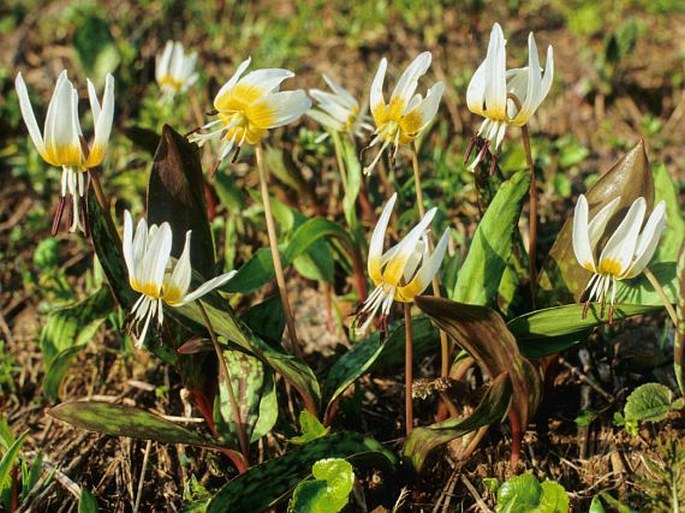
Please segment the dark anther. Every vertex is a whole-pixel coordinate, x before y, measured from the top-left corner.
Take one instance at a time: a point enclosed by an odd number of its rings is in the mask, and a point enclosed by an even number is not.
[[[478,140],[478,136],[473,135],[465,151],[463,162],[465,164],[467,163],[474,148]]]
[[[589,308],[591,303],[590,301],[586,301],[584,304],[582,312],[582,319],[586,319],[588,311]]]
[[[55,236],[59,230],[59,228],[61,221],[65,205],[66,198],[62,195],[59,200],[58,206],[56,211],[51,230],[51,236]]]
[[[233,158],[232,157],[231,163],[235,163],[237,160],[240,153],[240,146],[236,146],[236,147]]]

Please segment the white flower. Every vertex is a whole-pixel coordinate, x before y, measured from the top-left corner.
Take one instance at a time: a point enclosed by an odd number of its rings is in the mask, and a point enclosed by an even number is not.
[[[332,80],[324,74],[323,79],[333,92],[329,93],[318,89],[310,89],[310,94],[317,102],[317,108],[310,109],[306,114],[315,120],[327,129],[335,132],[348,133],[353,136],[361,137],[364,130],[374,130],[368,123],[369,119],[360,108],[359,102],[344,88]]]
[[[429,254],[427,237],[430,224],[436,212],[436,208],[430,209],[421,220],[399,243],[383,253],[384,238],[392,211],[397,198],[396,192],[386,205],[373,232],[369,247],[368,264],[368,273],[375,287],[362,306],[356,321],[363,323],[355,330],[358,335],[366,330],[379,309],[381,313],[380,320],[381,329],[384,331],[393,301],[412,302],[415,296],[423,292],[438,271],[447,248],[449,236],[449,228],[446,229],[433,252]]]
[[[114,80],[111,74],[107,74],[102,107],[99,102],[93,84],[87,79],[88,92],[94,123],[94,135],[91,145],[87,144],[80,127],[78,112],[78,94],[64,69],[59,76],[47,110],[43,134],[41,134],[22,75],[18,74],[15,81],[21,111],[30,136],[41,157],[49,164],[62,167],[61,192],[60,206],[53,227],[53,235],[58,227],[66,196],[71,195],[73,203],[73,220],[70,231],[74,231],[78,228],[85,232],[85,210],[78,210],[84,204],[85,186],[84,173],[90,168],[100,165],[104,157],[112,127],[114,107]]]
[[[202,143],[212,138],[218,138],[226,140],[220,156],[220,160],[226,157],[236,144],[239,148],[244,144],[256,144],[261,140],[269,129],[285,125],[297,119],[311,107],[311,101],[302,90],[279,92],[281,82],[295,75],[289,70],[272,68],[253,71],[240,78],[252,61],[248,58],[239,65],[234,75],[219,91],[214,100],[214,105],[218,119],[204,125],[202,129],[214,128],[211,132],[194,134],[190,137],[191,141]]]
[[[401,75],[392,93],[389,103],[386,104],[383,94],[383,85],[387,67],[387,61],[384,57],[380,63],[371,87],[370,96],[370,105],[376,128],[374,133],[375,137],[368,147],[381,143],[381,148],[369,166],[364,167],[364,173],[368,174],[374,168],[383,152],[391,143],[394,147],[390,158],[394,159],[400,144],[407,144],[416,139],[433,118],[437,112],[444,88],[441,82],[435,83],[428,91],[425,98],[415,93],[420,77],[425,74],[429,67],[432,59],[430,51],[419,54]]]
[[[593,273],[585,289],[588,303],[599,300],[604,307],[611,285],[609,320],[612,321],[617,281],[634,278],[644,270],[654,253],[666,223],[665,202],[661,200],[655,207],[641,232],[646,209],[646,200],[641,196],[634,201],[623,219],[604,246],[597,261],[595,254],[599,251],[596,247],[600,239],[604,234],[607,224],[619,206],[620,196],[614,199],[606,205],[589,221],[588,204],[585,196],[581,194],[575,208],[572,238],[574,254],[581,266]]]
[[[476,135],[485,139],[485,144],[470,168],[474,169],[483,157],[488,149],[494,154],[498,152],[508,125],[520,127],[526,124],[549,92],[553,79],[554,67],[552,46],[548,46],[544,76],[540,65],[536,44],[532,31],[528,38],[528,67],[506,70],[506,61],[505,40],[500,25],[495,23],[491,32],[486,58],[476,71],[468,85],[466,99],[470,111],[485,118]]]
[[[162,53],[156,57],[156,71],[155,69],[156,80],[163,92],[162,101],[170,100],[175,94],[184,92],[197,81],[198,76],[195,70],[195,66],[197,58],[197,52],[193,52],[187,55],[184,52],[183,44],[179,42],[167,41],[166,45]]]
[[[158,226],[153,224],[149,228],[145,219],[139,220],[134,237],[132,220],[129,211],[125,211],[124,220],[123,253],[129,276],[129,282],[132,289],[142,294],[131,309],[137,325],[144,320],[144,326],[138,337],[138,345],[142,347],[151,319],[156,316],[160,326],[163,321],[163,302],[172,307],[181,306],[199,298],[228,281],[237,271],[232,271],[216,277],[206,282],[193,292],[188,293],[192,275],[190,260],[190,249],[191,231],[187,231],[183,252],[173,268],[173,259],[170,255],[172,244],[172,233],[170,225],[166,222]]]

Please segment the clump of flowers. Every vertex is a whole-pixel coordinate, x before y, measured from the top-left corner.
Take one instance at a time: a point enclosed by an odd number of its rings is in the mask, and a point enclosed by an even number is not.
[[[661,201],[655,206],[643,229],[641,229],[646,211],[646,200],[642,197],[637,198],[632,204],[622,221],[604,245],[597,260],[598,244],[605,232],[606,227],[618,208],[620,197],[615,198],[606,205],[590,220],[587,198],[581,194],[575,207],[572,238],[574,253],[579,264],[593,274],[583,293],[587,296],[586,309],[592,301],[600,301],[602,306],[601,316],[611,287],[609,303],[609,322],[613,322],[613,314],[617,281],[634,278],[643,272],[653,255],[666,224],[665,202]]]
[[[201,144],[211,139],[225,140],[220,156],[220,160],[224,159],[236,145],[238,150],[245,144],[256,145],[265,135],[269,129],[289,124],[307,111],[311,106],[311,101],[303,90],[279,91],[281,82],[295,75],[287,69],[270,68],[253,71],[243,76],[252,61],[250,57],[240,64],[232,77],[219,91],[214,100],[215,110],[211,113],[219,118],[210,122],[199,129],[204,132],[192,134],[190,140]]]
[[[112,128],[114,108],[114,80],[111,74],[106,75],[102,106],[98,100],[94,85],[87,79],[88,94],[94,122],[94,137],[89,145],[81,130],[78,112],[78,93],[67,75],[67,71],[63,70],[59,76],[47,110],[43,133],[41,134],[21,72],[16,76],[15,85],[22,115],[30,136],[38,152],[45,161],[53,166],[62,167],[61,188],[61,196],[52,228],[52,235],[56,233],[59,227],[67,197],[70,196],[72,200],[70,231],[74,232],[77,228],[87,234],[87,226],[85,202],[88,170],[101,164],[104,158]]]
[[[532,31],[528,38],[528,67],[506,70],[506,60],[505,39],[500,25],[495,23],[491,32],[486,57],[474,74],[467,88],[466,101],[470,111],[485,118],[476,135],[481,145],[476,157],[469,167],[472,171],[482,161],[488,151],[497,156],[508,125],[519,127],[526,125],[547,95],[551,87],[554,71],[553,50],[552,45],[548,46],[544,74],[540,65],[536,43]],[[465,162],[469,157],[476,142],[475,138],[466,151]]]
[[[369,246],[368,263],[368,274],[376,287],[362,305],[354,324],[361,324],[356,330],[357,336],[364,333],[380,309],[379,323],[382,335],[387,331],[387,321],[393,301],[408,303],[412,302],[416,296],[424,291],[438,271],[447,248],[449,236],[449,228],[446,229],[436,246],[434,251],[430,254],[428,245],[429,228],[437,209],[431,208],[417,225],[396,245],[384,252],[383,247],[385,235],[397,196],[395,192],[384,208],[372,235]]]
[[[370,164],[364,168],[364,173],[368,175],[375,166],[383,153],[389,145],[394,145],[390,158],[393,163],[400,145],[410,143],[416,139],[433,118],[437,112],[444,88],[442,82],[435,83],[428,91],[425,98],[415,93],[420,77],[426,73],[430,65],[432,59],[430,51],[419,54],[401,75],[390,97],[390,101],[386,104],[383,93],[383,87],[387,66],[387,61],[384,57],[380,63],[372,84],[370,94],[370,106],[375,125],[374,137],[368,148],[381,144],[380,149]]]
[[[163,93],[161,101],[166,101],[170,100],[177,94],[183,93],[197,81],[198,75],[195,70],[197,56],[197,52],[186,54],[183,46],[181,42],[167,41],[163,52],[156,57],[156,65],[155,74],[156,80]]]
[[[165,222],[160,225],[153,224],[148,227],[145,219],[139,220],[134,237],[132,220],[129,211],[125,211],[124,218],[123,251],[131,288],[141,294],[131,310],[136,326],[143,322],[143,327],[137,338],[138,347],[142,346],[152,318],[156,317],[161,327],[163,320],[163,303],[175,307],[192,302],[227,282],[234,275],[236,271],[223,274],[208,281],[192,292],[188,293],[192,275],[190,256],[191,231],[187,231],[184,247],[181,256],[173,266],[174,259],[170,256],[172,245],[172,232],[169,223]]]

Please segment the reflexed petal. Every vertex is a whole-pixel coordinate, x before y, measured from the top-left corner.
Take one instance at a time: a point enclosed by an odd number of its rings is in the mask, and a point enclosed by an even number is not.
[[[165,287],[174,288],[180,292],[179,301],[186,294],[190,285],[192,275],[192,271],[190,259],[191,239],[191,231],[189,230],[186,234],[186,239],[182,253],[177,262],[173,272],[170,277],[165,283]]]
[[[516,117],[516,121],[526,123],[530,117],[538,107],[538,99],[539,97],[538,90],[541,84],[541,68],[540,66],[538,52],[532,31],[528,38],[528,44],[529,48],[528,55],[528,72],[526,93],[524,98],[519,97],[519,101],[522,103],[521,108]]]
[[[418,55],[405,70],[400,77],[391,95],[391,100],[397,98],[402,99],[406,104],[413,95],[417,87],[420,77],[426,73],[431,64],[432,56],[428,50]]]
[[[168,223],[164,222],[157,228],[154,224],[150,230],[148,245],[146,249],[141,276],[141,281],[148,283],[153,283],[156,287],[161,288],[171,249],[172,237],[171,229]]]
[[[80,165],[82,160],[82,152],[79,138],[80,128],[78,121],[77,106],[75,99],[75,90],[72,84],[68,79],[64,71],[60,78],[49,107],[46,119],[45,136],[45,141],[46,152],[57,165],[76,166]]]
[[[431,208],[421,220],[405,237],[397,246],[397,252],[388,263],[383,272],[383,281],[393,286],[397,286],[402,278],[407,261],[409,260],[420,238],[422,237],[429,226],[437,210],[436,208]]]
[[[224,84],[215,97],[214,102],[215,107],[218,109],[217,103],[224,94],[232,89],[237,83],[241,76],[249,66],[251,62],[251,57],[248,57],[247,59],[240,63],[234,74],[229,81]]]
[[[271,94],[266,97],[260,105],[265,105],[264,109],[256,108],[255,111],[261,113],[266,113],[262,116],[255,117],[248,114],[249,122],[261,128],[272,128],[288,124],[300,117],[311,107],[311,101],[302,89],[294,91],[287,91]]]
[[[173,78],[179,80],[183,80],[183,73],[184,63],[185,59],[183,45],[179,42],[174,43],[174,47],[169,70],[169,75]]]
[[[585,196],[581,194],[578,199],[574,212],[572,238],[572,244],[575,256],[580,265],[586,269],[595,272],[595,266],[592,247],[590,241],[588,221],[588,204]]]
[[[485,102],[485,74],[487,61],[484,61],[477,69],[471,79],[467,88],[466,97],[467,106],[472,113],[485,117],[485,112],[484,108]]]
[[[167,41],[166,45],[162,54],[157,59],[156,68],[155,72],[157,83],[161,82],[163,78],[169,74],[169,65],[174,45],[172,41]]]
[[[45,159],[45,145],[29,98],[27,89],[21,73],[19,73],[15,80],[15,86],[19,101],[21,113],[28,130],[30,136],[36,148],[41,156]]]
[[[438,271],[444,257],[449,239],[450,229],[447,228],[429,258],[425,260],[413,279],[405,286],[398,287],[396,294],[396,299],[403,302],[412,301],[415,296],[423,292]]]
[[[638,240],[633,262],[625,273],[619,278],[624,279],[633,278],[642,272],[653,256],[666,224],[666,203],[662,200],[656,206],[652,212]]]
[[[323,78],[326,83],[339,99],[341,103],[352,109],[353,108],[358,106],[357,100],[343,87],[328,77],[327,75],[323,74]]]
[[[220,287],[232,278],[238,271],[234,270],[216,277],[206,282],[196,290],[185,296],[181,302],[176,305],[179,306],[193,301],[203,296],[216,288]]]
[[[506,59],[505,42],[502,30],[499,24],[495,23],[491,32],[485,64],[485,90],[484,95],[485,111],[488,117],[493,117],[499,119],[503,119],[506,114],[506,97],[507,93],[506,82]]]
[[[426,97],[416,106],[416,111],[422,122],[421,126],[411,132],[412,134],[417,133],[424,129],[431,121],[435,116],[440,105],[444,89],[442,82],[437,82],[428,92]]]
[[[394,193],[386,204],[376,225],[369,243],[368,260],[368,272],[375,285],[382,280],[382,264],[381,260],[383,251],[383,246],[385,235],[389,221],[391,215],[397,198],[397,193]]]
[[[124,215],[124,219],[123,242],[122,240],[124,258],[128,271],[130,279],[135,277],[135,269],[133,253],[133,233],[131,213],[125,209]]]
[[[379,105],[385,105],[385,102],[383,94],[383,85],[387,67],[387,59],[382,58],[371,86],[370,95],[370,105],[373,113]]]
[[[605,231],[607,224],[614,214],[619,205],[621,196],[618,196],[605,205],[593,218],[590,222],[588,228],[591,248],[595,248]]]
[[[294,77],[294,73],[286,69],[274,68],[266,68],[253,71],[244,76],[240,81],[241,85],[252,86],[258,87],[267,93],[277,91],[281,83],[286,79]]]
[[[598,271],[603,274],[606,273],[616,276],[621,276],[626,272],[632,261],[634,256],[638,237],[643,220],[646,208],[646,202],[643,197],[639,197],[634,201],[623,220],[609,239],[600,256],[598,266]]]
[[[89,79],[86,79],[87,83],[87,88],[89,100],[90,105],[93,118],[94,125],[96,125],[99,117],[101,113],[101,108],[94,85]]]
[[[88,167],[93,167],[98,165],[102,162],[112,129],[114,109],[114,79],[112,75],[108,73],[106,79],[105,91],[103,97],[102,111],[99,113],[94,129],[94,137],[89,156],[86,165]],[[97,97],[94,101],[97,102]]]
[[[132,246],[132,260],[135,271],[135,275],[137,278],[141,278],[142,266],[145,254],[148,244],[148,228],[146,220],[142,218],[137,225]]]
[[[305,114],[313,119],[324,127],[336,131],[343,131],[343,124],[339,121],[331,116],[317,109],[309,109]]]

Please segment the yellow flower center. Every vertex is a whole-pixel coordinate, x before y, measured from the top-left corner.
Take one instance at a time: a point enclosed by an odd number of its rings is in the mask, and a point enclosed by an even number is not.
[[[183,83],[182,81],[167,75],[168,76],[163,76],[160,80],[160,86],[163,88],[168,88],[173,90],[177,92],[181,90]]]
[[[373,108],[372,112],[378,131],[379,136],[385,141],[393,142],[397,141],[400,144],[407,144],[414,140],[425,123],[419,112],[415,109],[404,115],[405,102],[399,98],[393,98],[388,105],[381,103]]]
[[[174,286],[170,286],[164,285],[162,293],[162,299],[168,304],[173,306],[181,301],[183,295],[182,292],[178,287]]]
[[[239,144],[246,142],[250,144],[255,144],[262,138],[268,129],[275,124],[275,110],[267,101],[262,99],[265,95],[264,91],[256,86],[237,84],[234,88],[228,91],[215,101],[215,106],[219,112],[219,116],[226,128],[226,140],[233,140]]]
[[[608,258],[601,261],[598,268],[597,272],[600,274],[609,275],[617,277],[621,275],[623,268],[621,264],[617,259]]]

